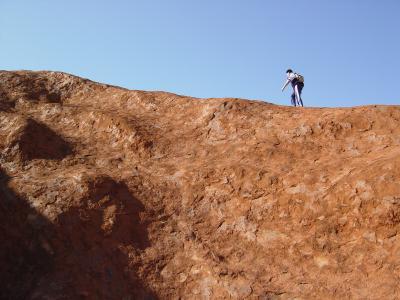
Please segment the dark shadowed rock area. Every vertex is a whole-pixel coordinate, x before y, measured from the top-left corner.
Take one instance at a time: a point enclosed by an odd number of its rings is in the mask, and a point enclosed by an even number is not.
[[[325,299],[400,299],[400,106],[371,106],[351,108],[295,108],[239,99],[199,99],[166,93],[130,90],[97,83],[60,72],[0,71],[0,299]]]

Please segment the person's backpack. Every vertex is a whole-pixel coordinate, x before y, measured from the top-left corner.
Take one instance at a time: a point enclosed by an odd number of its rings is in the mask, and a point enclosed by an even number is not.
[[[295,73],[295,75],[299,82],[304,83],[304,78],[301,74]]]

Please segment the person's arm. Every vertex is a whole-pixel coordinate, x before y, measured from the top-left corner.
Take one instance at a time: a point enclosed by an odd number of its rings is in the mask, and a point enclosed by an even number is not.
[[[287,80],[282,88],[282,93],[286,87],[290,82],[290,81],[288,78]]]
[[[287,76],[287,80],[282,88],[282,91],[284,91],[284,90],[289,83],[295,78],[295,74],[293,73],[289,73],[288,78]]]

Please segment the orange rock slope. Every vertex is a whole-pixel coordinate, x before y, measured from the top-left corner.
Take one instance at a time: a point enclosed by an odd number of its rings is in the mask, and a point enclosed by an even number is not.
[[[161,92],[148,92],[123,89],[56,72],[2,71],[0,75],[0,267],[0,299],[400,299],[400,259],[400,108],[395,106],[374,106],[351,108],[295,108],[238,99],[198,99]]]

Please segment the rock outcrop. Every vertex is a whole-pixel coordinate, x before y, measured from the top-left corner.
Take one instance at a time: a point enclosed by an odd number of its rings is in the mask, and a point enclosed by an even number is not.
[[[1,71],[0,76],[0,299],[399,299],[400,292],[400,106],[374,106],[351,108],[295,108],[238,99],[198,99],[161,92],[135,91],[97,83],[67,74],[55,72]]]

